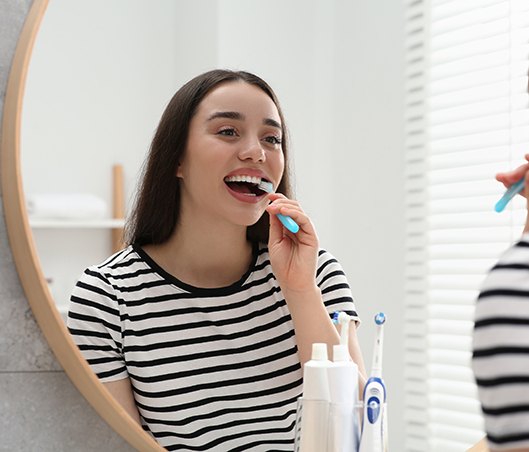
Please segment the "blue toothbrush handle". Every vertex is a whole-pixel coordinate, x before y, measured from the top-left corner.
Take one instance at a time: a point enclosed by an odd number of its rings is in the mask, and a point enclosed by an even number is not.
[[[502,212],[508,203],[514,196],[522,191],[524,187],[525,176],[518,181],[509,187],[509,188],[502,197],[495,205],[495,212]]]
[[[280,214],[276,214],[277,218],[279,219],[286,229],[295,234],[299,231],[299,226],[291,217]]]

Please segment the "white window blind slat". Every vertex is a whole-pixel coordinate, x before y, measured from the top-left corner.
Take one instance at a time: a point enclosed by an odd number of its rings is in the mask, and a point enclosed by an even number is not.
[[[431,305],[435,304],[458,305],[467,305],[474,306],[475,299],[478,294],[478,290],[460,289],[456,289],[440,291],[434,288],[430,290],[430,296],[429,301]],[[451,321],[459,321],[472,322],[472,316],[465,318],[451,319]],[[433,322],[429,325],[433,326]]]
[[[489,226],[503,226],[512,224],[507,217],[499,215],[495,212],[486,213],[478,212],[460,213],[433,215],[429,216],[429,222],[431,229],[445,229],[467,227],[473,227],[477,228]],[[444,252],[438,247],[434,246],[430,249],[432,258],[437,258],[441,256],[452,258],[461,258],[472,255],[468,253],[476,252],[475,256],[486,257],[498,252],[498,249],[483,250],[483,246],[471,244],[467,245],[461,245],[453,247],[446,247]]]
[[[471,334],[473,326],[473,322],[459,320],[450,322],[446,322],[439,320],[432,319],[428,321],[428,334],[447,334],[460,335],[462,336]]]
[[[485,152],[481,149],[474,149],[466,150],[450,154],[438,154],[429,156],[429,164],[431,168],[440,169],[450,169],[454,167],[466,167],[483,164],[485,163],[504,164],[510,155],[510,151],[507,145],[495,148],[488,148],[488,152]]]
[[[506,249],[506,245],[501,243],[487,243],[487,247],[483,244],[469,243],[467,244],[432,244],[428,246],[430,260],[444,259],[457,260],[465,260],[473,258],[495,258]],[[462,217],[459,223],[471,224],[471,220],[480,214],[472,214],[468,215],[464,214],[457,216]],[[476,225],[480,225],[485,221],[489,222],[489,213],[481,215],[481,219],[476,220]],[[498,221],[507,222],[496,214],[495,217]],[[454,219],[450,218],[447,222],[454,223]],[[451,215],[445,217],[453,217]]]
[[[491,243],[496,242],[502,244],[509,241],[511,237],[512,231],[511,224],[503,227],[483,227],[478,230],[471,228],[454,228],[447,230],[438,230],[430,232],[429,236],[431,244],[454,244],[477,243]],[[453,268],[459,268],[459,262],[451,262],[450,265]],[[475,259],[476,264],[483,261],[480,259]],[[467,259],[466,262],[472,262],[472,259]]]
[[[469,381],[458,381],[442,379],[438,379],[432,378],[429,386],[439,393],[443,393],[459,397],[468,397],[475,400],[477,395],[477,391],[473,379]],[[459,420],[461,414],[452,412],[452,416]]]
[[[437,396],[430,396],[428,401],[436,407],[432,411],[432,415],[437,411],[435,410],[452,411],[456,416],[459,415],[471,414],[479,413],[480,408],[479,403],[476,398],[447,395],[440,396],[436,395]],[[467,424],[462,424],[466,427]],[[457,407],[457,410],[453,409]]]
[[[495,114],[509,114],[510,102],[506,97],[500,97],[496,99],[491,99],[474,103],[465,103],[453,106],[452,108],[441,109],[431,113],[429,123],[435,126],[447,124],[451,126],[456,123],[471,116],[482,117],[489,117]]]
[[[496,130],[504,132],[510,127],[510,116],[507,111],[499,114],[482,117],[478,110],[469,113],[474,115],[472,119],[463,119],[446,124],[437,125],[430,123],[430,139],[433,141],[445,139],[451,139],[459,137],[465,138],[469,136],[480,135],[487,132]]]
[[[506,146],[510,144],[510,134],[508,129],[504,129],[502,130],[484,131],[484,132],[471,135],[436,140],[430,142],[430,151],[434,154],[439,153],[458,152],[470,149],[486,149],[490,147]]]
[[[496,19],[502,12],[504,14],[508,1],[484,0],[465,0],[465,2],[457,1],[437,1],[431,2],[431,17],[432,25],[442,23],[446,21],[454,21],[457,25],[457,29],[466,28],[472,26],[477,23],[490,21]],[[443,30],[434,30],[439,34]]]
[[[481,212],[489,212],[491,208],[499,198],[501,195],[498,191],[498,195],[488,196],[480,196],[468,197],[466,196],[458,198],[438,199],[435,200],[430,203],[430,207],[432,214],[458,213]],[[498,187],[495,186],[491,187],[491,191],[495,192]],[[467,233],[466,238],[473,240],[475,239]],[[457,233],[460,233],[465,228],[457,229]],[[475,231],[481,234],[478,236],[483,237],[480,231]],[[486,238],[493,238],[490,235]],[[456,243],[461,243],[461,240]]]
[[[497,173],[499,161],[494,156],[490,156],[492,161],[482,163],[478,161],[473,165],[467,165],[437,168],[436,164],[437,161],[432,162],[433,158],[430,162],[430,171],[429,175],[430,181],[434,184],[444,184],[456,182],[475,181],[483,181],[490,182],[492,177]],[[502,152],[500,153],[507,154],[506,152]],[[488,154],[488,152],[482,154]]]
[[[505,79],[500,79],[499,81],[481,80],[469,85],[464,88],[459,88],[455,90],[445,90],[445,92],[436,94],[430,92],[428,99],[429,110],[428,114],[434,114],[444,108],[450,108],[461,105],[468,105],[472,103],[494,99],[501,98],[509,95],[510,91],[509,86],[509,81]]]
[[[433,348],[460,351],[467,351],[471,345],[471,338],[450,336],[439,334],[435,335],[433,334],[429,336],[429,345]],[[470,389],[474,392],[474,386],[472,385]],[[468,394],[467,390],[464,394]]]
[[[439,64],[431,75],[431,80],[438,81],[448,79],[457,75],[469,74],[470,76],[479,70],[483,70],[492,69],[496,67],[504,67],[510,64],[512,60],[511,56],[507,50],[501,47],[499,50],[482,55],[480,54],[473,54],[465,58],[453,61],[447,61],[442,64]],[[478,86],[480,83],[478,80],[477,82]]]
[[[454,290],[470,290],[472,291],[481,284],[483,278],[481,274],[476,275],[469,271],[463,271],[462,274],[455,274],[455,272],[443,274],[436,274],[432,272],[428,280],[430,285],[431,291],[441,290],[449,284]],[[461,315],[462,313],[453,306],[449,307],[454,315]],[[468,319],[472,321],[473,311],[472,309],[468,314]]]
[[[463,425],[468,426],[467,431],[472,435],[470,441],[481,439],[476,437],[475,430],[479,430],[481,428],[482,420],[480,414],[476,414],[466,413],[463,415],[454,414],[453,410],[448,411],[442,410],[434,410],[432,414],[433,422],[439,425],[454,427],[460,427]]]
[[[434,45],[431,46],[432,52],[442,51],[446,54],[450,50],[459,55],[460,50],[455,50],[455,47],[471,45],[473,47],[478,42],[491,39],[493,40],[498,37],[501,39],[508,39],[508,35],[510,24],[509,18],[507,16],[507,11],[502,11],[501,15],[499,13],[485,25],[478,23],[463,29],[459,28],[460,21],[452,20],[447,20],[437,23],[433,23],[431,28],[434,33],[437,33],[437,38]],[[479,53],[492,50],[492,48],[488,49],[480,49]],[[463,53],[468,54],[465,50]],[[488,17],[484,17],[485,21]]]
[[[491,195],[495,196],[499,193],[501,193],[499,184],[493,181],[482,181],[460,182],[449,184],[442,184],[432,185],[429,189],[430,200],[444,200],[458,198],[462,195],[466,197],[477,197],[487,195]],[[499,218],[499,216],[495,214],[494,218]]]
[[[429,87],[431,95],[434,96],[458,90],[473,88],[477,85],[487,85],[504,81],[509,80],[509,72],[508,67],[498,67],[486,68],[485,70],[477,71],[470,73],[459,74],[451,77],[444,78],[437,80],[433,80],[429,83]],[[432,55],[430,59],[433,64],[443,64],[443,61],[434,55]],[[508,39],[503,43],[508,45]],[[478,51],[477,47],[474,51]]]
[[[465,41],[463,43],[455,45],[450,48],[444,48],[437,50],[433,50],[430,57],[431,61],[435,64],[441,65],[460,60],[465,60],[469,58],[474,58],[475,55],[495,53],[509,47],[510,43],[509,35],[504,33],[482,39],[478,39],[469,42]],[[502,67],[498,67],[499,71],[500,75]],[[494,69],[488,70],[492,72]]]
[[[432,452],[460,452],[466,450],[468,444],[472,444],[482,439],[473,431],[465,428],[439,425],[434,424],[432,428],[433,432],[436,436],[436,439],[432,440]],[[457,438],[454,440],[448,440],[443,438]]]
[[[467,299],[477,295],[475,288],[468,289],[463,287],[444,291],[441,289],[433,289],[434,299],[430,306],[428,313],[430,317],[440,320],[451,321],[458,321],[462,320],[472,322],[473,320],[473,306],[462,303],[446,303],[445,299],[450,301],[450,297],[467,298]],[[476,284],[479,285],[482,280],[478,280]],[[460,341],[461,337],[456,339]],[[433,284],[435,287],[435,282]]]

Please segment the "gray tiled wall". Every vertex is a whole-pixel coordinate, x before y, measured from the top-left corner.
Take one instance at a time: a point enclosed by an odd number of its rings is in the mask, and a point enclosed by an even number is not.
[[[34,319],[20,284],[7,238],[2,205],[0,201],[0,451],[119,451],[132,450],[93,410],[70,382],[51,352]],[[4,102],[7,79],[17,40],[27,13],[31,4],[31,0],[0,0],[0,120]]]

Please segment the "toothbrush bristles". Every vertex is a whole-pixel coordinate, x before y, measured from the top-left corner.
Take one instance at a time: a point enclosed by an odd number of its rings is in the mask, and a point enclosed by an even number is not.
[[[379,313],[375,315],[375,322],[377,325],[381,325],[385,323],[386,319],[386,317],[384,313],[383,312],[379,312]]]
[[[272,193],[273,191],[273,186],[271,182],[266,182],[268,181],[260,180],[262,181],[258,184],[258,188],[268,193]]]

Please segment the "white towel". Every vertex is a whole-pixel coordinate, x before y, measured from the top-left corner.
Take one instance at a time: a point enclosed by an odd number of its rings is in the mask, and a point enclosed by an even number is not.
[[[31,218],[48,219],[97,219],[108,218],[109,214],[106,202],[102,199],[92,194],[80,193],[40,193],[27,196],[27,205],[28,213]]]

